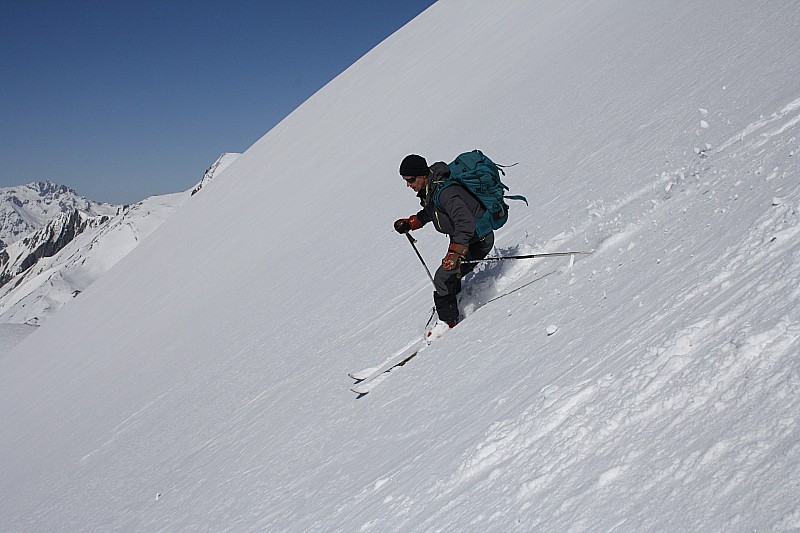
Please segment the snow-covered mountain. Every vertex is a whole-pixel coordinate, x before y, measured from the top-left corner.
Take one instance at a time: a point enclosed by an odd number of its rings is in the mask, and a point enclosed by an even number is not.
[[[470,531],[796,531],[800,526],[800,288],[800,12],[792,2],[731,1],[611,2],[498,2],[455,0],[438,2],[329,83],[265,136],[72,303],[0,360],[1,530]],[[595,250],[580,258],[490,263],[465,280],[464,321],[359,400],[346,372],[375,365],[420,339],[431,305],[431,285],[407,240],[393,232],[392,221],[419,208],[396,170],[408,152],[443,161],[475,147],[510,167],[504,181],[532,206],[511,206],[510,221],[497,235],[495,254],[534,251]],[[426,228],[415,232],[421,255],[434,266],[444,254],[447,239]]]
[[[0,286],[4,285],[20,273],[24,273],[33,266],[41,259],[55,254],[90,226],[97,226],[109,221],[109,216],[93,217],[79,210],[59,214],[42,228],[25,237],[13,243],[0,253]]]
[[[0,250],[6,247],[24,236],[41,229],[58,216],[81,211],[89,216],[108,216],[116,214],[121,206],[90,201],[66,186],[44,181],[20,186],[0,188]]]
[[[208,169],[199,183],[188,192],[150,197],[134,205],[121,207],[114,216],[97,216],[78,209],[58,215],[41,229],[15,242],[0,253],[0,323],[40,325],[118,262],[179,208],[185,201],[221,172],[241,154],[225,153]]]

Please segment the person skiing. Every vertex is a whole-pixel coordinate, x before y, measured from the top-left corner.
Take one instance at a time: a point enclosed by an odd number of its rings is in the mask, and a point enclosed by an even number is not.
[[[494,244],[494,235],[492,231],[480,236],[476,234],[476,218],[480,218],[487,210],[467,189],[458,184],[444,187],[438,195],[438,202],[434,201],[437,189],[450,175],[450,169],[445,162],[436,162],[429,167],[424,157],[412,153],[402,160],[399,171],[402,178],[420,199],[422,209],[414,215],[395,221],[394,228],[400,235],[419,229],[431,221],[438,231],[449,236],[450,242],[447,252],[433,277],[435,290],[433,297],[439,321],[452,328],[460,321],[457,297],[461,290],[461,279],[475,268],[475,263],[463,263],[464,259],[475,260],[486,258]]]

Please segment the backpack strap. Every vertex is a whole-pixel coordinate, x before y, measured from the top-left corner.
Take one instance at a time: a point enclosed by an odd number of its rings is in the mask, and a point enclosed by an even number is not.
[[[520,163],[516,162],[510,165],[502,165],[497,163],[493,163],[498,167],[499,172],[504,176],[506,175],[504,170],[502,169],[509,168],[510,168],[519,164]],[[504,185],[503,186],[507,191],[508,189],[509,188]]]
[[[470,191],[467,188],[462,186],[457,180],[448,178],[437,182],[433,182],[438,185],[437,186],[433,193],[432,200],[436,208],[441,211],[446,213],[446,211],[443,207],[439,199],[442,191],[449,186],[454,185],[459,185],[468,192]]]
[[[504,195],[503,198],[506,199],[519,200],[524,201],[527,206],[529,206],[529,204],[525,196],[519,195]]]

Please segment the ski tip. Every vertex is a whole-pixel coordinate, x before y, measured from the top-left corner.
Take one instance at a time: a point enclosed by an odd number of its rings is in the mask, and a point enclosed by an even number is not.
[[[349,377],[357,381],[363,381],[373,375],[378,369],[377,367],[374,367],[348,373],[348,377]]]

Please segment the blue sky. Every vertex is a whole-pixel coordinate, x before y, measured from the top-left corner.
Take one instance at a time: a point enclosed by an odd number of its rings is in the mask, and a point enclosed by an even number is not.
[[[264,0],[258,1],[150,0],[0,0],[2,35],[0,42],[0,118],[0,187],[49,179],[73,188],[92,200],[131,204],[147,196],[185,190],[194,185],[222,151],[244,151],[307,98],[392,33],[430,6],[434,0]]]

